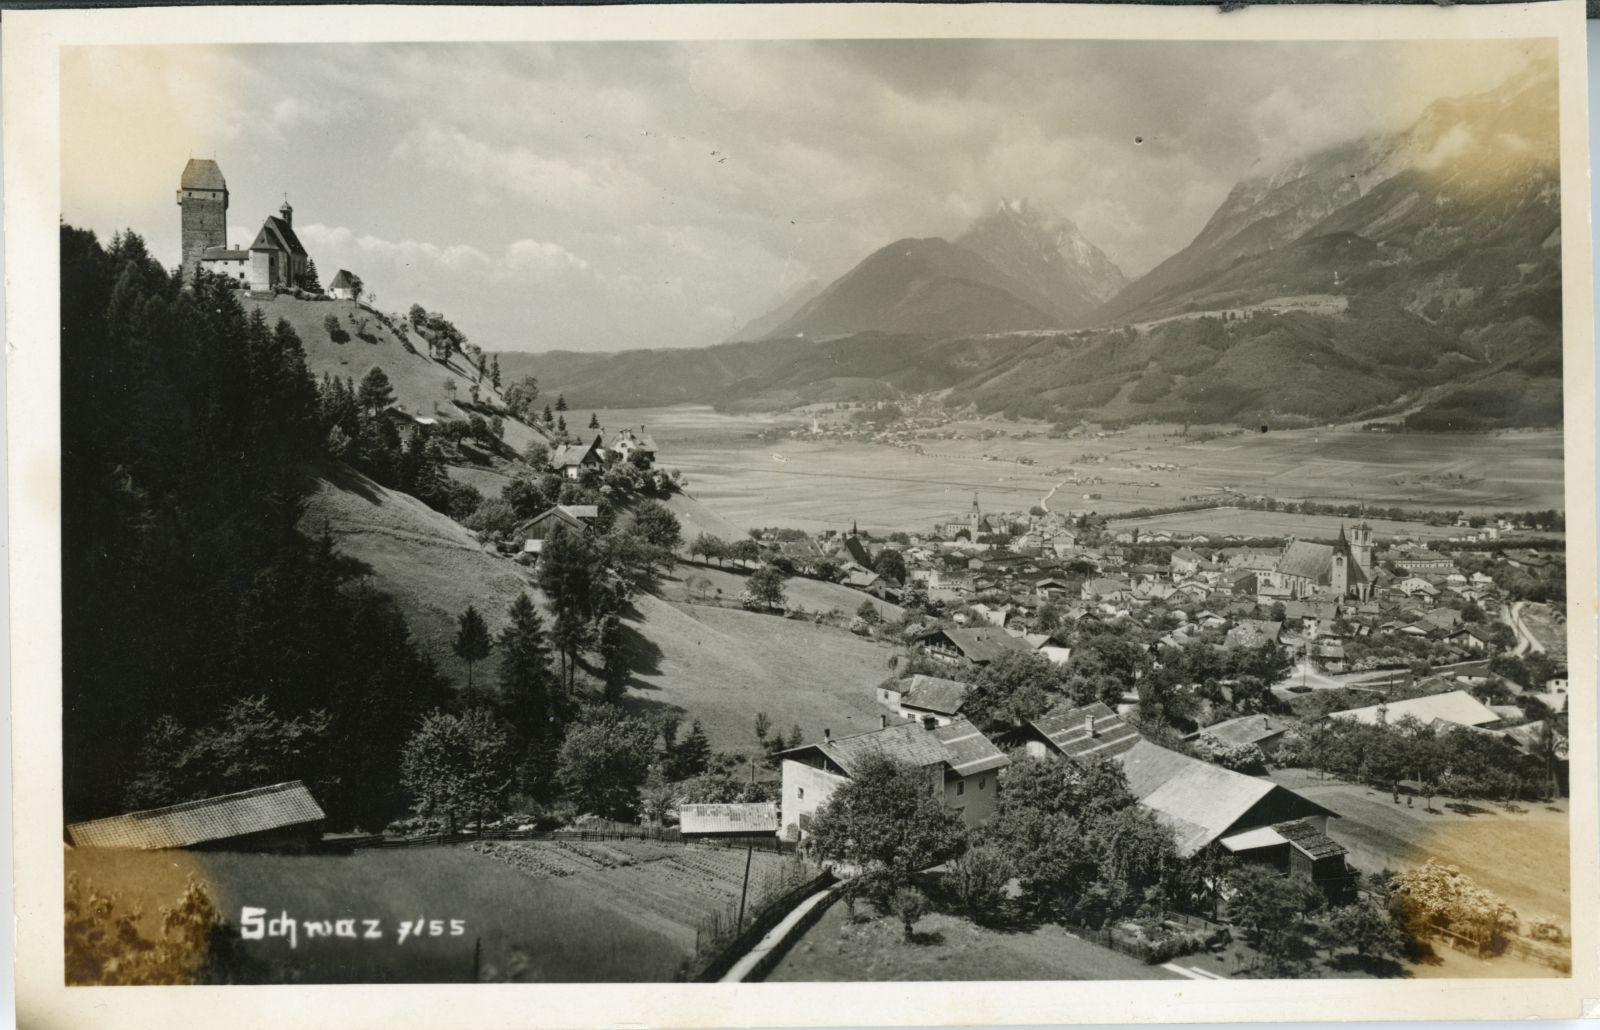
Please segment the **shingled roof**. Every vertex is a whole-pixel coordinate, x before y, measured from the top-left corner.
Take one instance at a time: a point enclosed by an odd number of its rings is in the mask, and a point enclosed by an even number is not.
[[[307,252],[288,222],[277,216],[267,216],[260,232],[252,244],[251,249],[258,249],[265,243],[295,255],[306,256]]]
[[[975,627],[935,631],[944,634],[965,658],[975,663],[991,662],[1007,651],[1032,651],[1033,647],[1023,638],[1013,635],[998,627]]]
[[[181,177],[180,188],[187,190],[202,190],[223,191],[227,189],[224,177],[216,161],[209,159],[196,159],[190,158],[186,164]]]
[[[908,706],[944,715],[955,715],[959,710],[970,686],[965,682],[921,674],[912,676],[901,699],[902,706]]]
[[[67,825],[67,840],[75,847],[149,850],[186,847],[288,827],[318,822],[326,817],[302,782],[297,780],[231,794]]]
[[[781,753],[790,756],[813,750],[848,775],[854,776],[874,757],[880,756],[919,768],[942,764],[957,775],[968,776],[1009,765],[1009,758],[965,718],[956,718],[950,724],[929,729],[916,721],[896,723],[877,730],[791,749]]]
[[[1077,759],[1111,758],[1129,751],[1142,739],[1137,730],[1127,724],[1107,706],[1099,701],[1089,705],[1058,711],[1030,721],[1030,725],[1048,740],[1053,747],[1068,758]],[[1090,733],[1087,727],[1089,717],[1093,719],[1094,733]]]
[[[1276,571],[1282,574],[1310,579],[1314,581],[1330,576],[1333,552],[1333,546],[1296,540],[1287,545],[1278,561]]]

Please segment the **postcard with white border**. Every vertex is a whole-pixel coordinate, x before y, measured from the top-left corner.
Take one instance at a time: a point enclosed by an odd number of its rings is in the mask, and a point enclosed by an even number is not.
[[[1582,4],[1559,2],[1458,8],[1137,9],[1067,5],[745,5],[538,9],[271,6],[6,13],[3,76],[19,1021],[29,1027],[918,1025],[1582,1016],[1597,998],[1593,325]]]

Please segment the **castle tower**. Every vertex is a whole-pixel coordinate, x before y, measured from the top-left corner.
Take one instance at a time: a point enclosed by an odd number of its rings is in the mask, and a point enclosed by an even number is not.
[[[184,168],[176,198],[181,209],[181,262],[182,280],[191,284],[207,247],[222,247],[226,245],[226,215],[228,207],[228,190],[220,168],[214,160],[191,158]]]

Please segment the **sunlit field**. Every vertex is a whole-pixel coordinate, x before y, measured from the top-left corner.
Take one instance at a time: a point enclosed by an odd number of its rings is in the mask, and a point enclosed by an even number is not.
[[[816,531],[859,523],[862,529],[924,531],[944,515],[967,511],[976,492],[985,510],[1025,510],[1048,496],[1050,509],[1110,513],[1175,504],[1228,489],[1278,498],[1483,512],[1564,507],[1561,434],[1556,431],[1510,431],[1484,434],[1374,433],[1351,426],[1229,435],[1217,427],[1142,426],[1107,436],[1048,439],[1045,425],[991,420],[952,423],[924,432],[915,442],[923,453],[876,443],[788,438],[785,429],[810,427],[809,415],[721,415],[701,405],[598,413],[605,426],[646,425],[658,442],[662,464],[683,470],[693,496],[738,526],[788,526]]]

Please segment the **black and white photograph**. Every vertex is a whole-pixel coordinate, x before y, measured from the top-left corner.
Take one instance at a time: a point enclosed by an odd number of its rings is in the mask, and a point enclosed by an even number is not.
[[[690,36],[250,39],[190,32],[61,43],[54,51],[52,205],[29,252],[10,239],[7,266],[47,263],[39,340],[11,384],[13,519],[50,484],[49,593],[12,589],[12,618],[56,663],[30,684],[54,738],[31,758],[49,784],[31,832],[55,885],[27,910],[53,993],[124,986],[745,984],[752,1004],[789,984],[1113,981],[1151,1008],[1112,1018],[1186,1020],[1170,999],[1288,981],[1343,981],[1381,1015],[1456,981],[1504,981],[1565,999],[1593,981],[1594,648],[1592,335],[1582,125],[1567,118],[1581,7],[1487,14],[1481,24],[1344,34],[1172,33],[830,31]],[[50,458],[35,484],[29,440]]]

